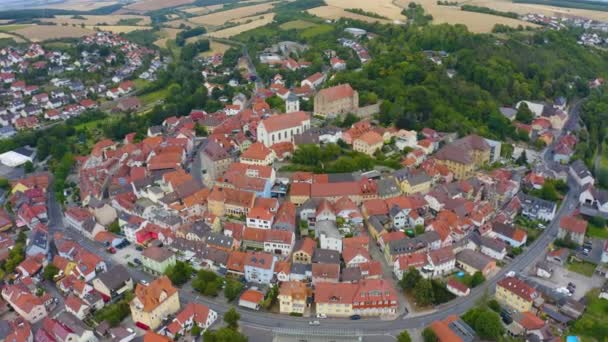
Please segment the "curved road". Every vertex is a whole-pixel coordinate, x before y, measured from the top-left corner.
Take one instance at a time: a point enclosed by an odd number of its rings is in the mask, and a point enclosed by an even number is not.
[[[472,290],[469,296],[461,297],[439,306],[432,311],[412,314],[408,316],[401,316],[393,320],[384,320],[377,318],[368,318],[357,321],[353,321],[346,319],[330,318],[321,320],[321,325],[313,329],[329,333],[333,331],[355,330],[366,336],[390,335],[395,336],[405,329],[419,329],[427,326],[434,321],[443,319],[450,315],[460,315],[476,305],[479,299],[486,294],[490,294],[494,292],[497,281],[510,272],[520,273],[542,255],[547,247],[556,238],[560,218],[572,210],[576,205],[581,190],[576,184],[569,180],[570,190],[558,210],[554,219],[545,230],[523,253],[501,269],[498,274]],[[312,330],[308,323],[310,319],[253,311],[237,308],[241,315],[241,325],[271,332],[275,329],[286,328],[296,328]],[[76,231],[64,228],[63,215],[60,205],[55,201],[51,191],[49,201],[49,224],[51,232],[59,230],[64,232],[66,236],[78,241],[83,247],[96,252],[105,259],[108,265],[118,262],[105,252],[102,246],[84,237]],[[180,298],[182,302],[202,302],[221,315],[233,306],[222,301],[197,295],[187,283],[180,291]],[[150,280],[151,276],[137,269],[128,268],[134,280],[139,281],[143,279]],[[570,118],[569,123],[577,119],[578,102]],[[552,169],[558,167],[550,162],[546,165]],[[545,153],[543,160],[547,162],[549,153]],[[120,260],[122,264],[127,260]]]

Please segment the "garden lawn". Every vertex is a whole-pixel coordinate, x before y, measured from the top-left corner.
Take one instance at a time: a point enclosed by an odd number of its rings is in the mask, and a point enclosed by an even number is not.
[[[587,231],[587,235],[590,237],[605,239],[608,239],[608,229],[606,228],[599,227],[590,223],[589,223]]]
[[[575,321],[570,330],[570,333],[580,336],[585,341],[604,341],[608,333],[608,300],[598,298],[599,290],[592,290],[587,295],[587,307],[585,313],[576,321]]]
[[[294,20],[292,21],[286,22],[280,25],[280,28],[284,30],[297,29],[305,29],[317,26],[317,24],[308,21],[302,20]]]
[[[145,94],[139,97],[141,101],[144,106],[162,99],[166,98],[168,95],[168,88],[164,88],[150,93]]]
[[[590,277],[592,276],[597,266],[597,265],[587,262],[572,262],[567,264],[567,266],[568,270],[581,274],[585,276]]]
[[[305,29],[301,34],[301,38],[308,39],[331,32],[335,29],[334,26],[326,24],[322,24],[324,25],[319,25]]]

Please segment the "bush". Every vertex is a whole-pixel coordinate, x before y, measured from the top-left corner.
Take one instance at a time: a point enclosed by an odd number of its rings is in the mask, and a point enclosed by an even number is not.
[[[429,328],[425,328],[422,333],[423,341],[426,342],[437,342],[438,340],[437,336],[436,335],[433,330]]]
[[[302,317],[303,315],[302,313],[292,312],[288,314],[291,316],[296,317]]]

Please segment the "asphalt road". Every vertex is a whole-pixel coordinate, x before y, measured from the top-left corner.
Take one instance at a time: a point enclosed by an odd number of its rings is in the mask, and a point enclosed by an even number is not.
[[[472,290],[470,295],[466,297],[461,297],[437,307],[432,311],[401,316],[393,320],[384,320],[377,318],[368,318],[356,321],[346,319],[330,318],[321,320],[321,325],[313,328],[322,331],[344,331],[344,329],[355,329],[367,336],[395,336],[405,329],[419,329],[427,326],[434,321],[443,319],[450,315],[460,315],[476,305],[479,299],[486,295],[494,292],[497,281],[504,277],[509,272],[521,273],[527,266],[535,262],[537,258],[543,255],[547,247],[556,238],[560,219],[575,208],[581,189],[569,179],[570,190],[556,214],[555,218],[540,236],[519,256],[500,270],[498,274]],[[241,315],[240,325],[254,328],[259,331],[267,331],[270,336],[273,329],[283,328],[306,329],[312,330],[308,323],[310,319],[260,312],[237,308]],[[106,253],[102,245],[87,239],[78,232],[71,229],[65,229],[61,208],[50,191],[49,202],[49,225],[51,232],[62,231],[67,236],[79,242],[83,247],[95,252],[104,258],[109,267],[117,262],[126,263],[126,260],[113,260],[112,255]],[[182,303],[197,302],[205,304],[218,313],[220,317],[233,306],[217,299],[200,296],[187,284],[180,290],[180,298]],[[138,269],[127,267],[134,281],[151,280],[151,276]],[[559,167],[552,162],[550,151],[553,145],[544,152],[543,162],[548,168],[555,169]],[[572,114],[566,125],[571,125],[578,121],[578,110],[580,102],[573,104]]]
[[[541,256],[557,234],[558,226],[560,218],[569,212],[571,207],[576,203],[580,189],[572,187],[557,213],[556,217],[536,241],[519,256],[506,266],[495,276],[472,290],[470,295],[466,297],[461,297],[437,307],[431,312],[411,314],[405,317],[401,316],[394,320],[383,320],[376,318],[369,318],[356,321],[333,318],[323,319],[320,326],[316,327],[317,330],[343,330],[349,327],[362,331],[364,335],[371,336],[377,335],[394,336],[405,329],[422,328],[437,320],[443,319],[450,315],[459,315],[476,305],[477,301],[484,295],[493,293],[497,281],[510,271],[518,273]],[[241,314],[241,324],[261,330],[266,330],[270,334],[273,329],[280,328],[295,328],[310,329],[308,318],[300,318],[263,312],[257,312],[244,309],[237,309]],[[117,262],[110,254],[106,253],[102,245],[87,239],[75,230],[64,228],[63,217],[60,207],[57,203],[51,203],[49,213],[52,231],[62,231],[67,236],[79,242],[83,247],[95,252],[104,258],[109,267]],[[221,315],[233,306],[212,298],[204,297],[194,293],[187,284],[180,292],[180,298],[183,303],[196,302],[204,303]],[[127,267],[136,282],[144,279],[149,281],[153,277],[137,269]]]

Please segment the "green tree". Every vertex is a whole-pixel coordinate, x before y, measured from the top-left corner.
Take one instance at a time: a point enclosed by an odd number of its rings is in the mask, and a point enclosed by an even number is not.
[[[471,287],[476,287],[481,284],[485,281],[485,278],[482,272],[478,271],[476,272],[475,272],[471,279]]]
[[[434,303],[434,298],[435,298],[433,289],[433,285],[431,281],[426,279],[422,279],[415,285],[413,293],[415,298],[418,305],[422,306],[426,306]]]
[[[43,273],[43,278],[50,281],[54,280],[54,278],[59,272],[59,270],[54,264],[50,263],[44,268]]]
[[[224,289],[224,296],[229,300],[227,301],[232,301],[236,299],[240,294],[245,286],[240,282],[235,280],[227,278],[226,283]]]
[[[201,329],[199,325],[195,323],[191,330],[191,335],[194,336],[199,336],[201,333]]]
[[[8,179],[4,178],[0,178],[0,188],[3,189],[8,190],[10,188],[10,184]]]
[[[167,275],[171,280],[173,284],[179,286],[185,284],[191,277],[194,271],[193,267],[189,263],[181,261],[176,261],[176,264],[168,267],[165,271],[165,275]]]
[[[115,219],[108,227],[108,231],[112,232],[113,233],[117,234],[121,232],[121,229],[119,224],[118,219]]]
[[[407,330],[403,330],[397,337],[397,341],[400,342],[411,342],[411,338]]]
[[[208,136],[208,132],[205,126],[203,126],[198,123],[196,123],[195,126],[195,133],[197,137],[204,137]]]
[[[480,338],[488,340],[498,340],[504,333],[504,329],[502,325],[500,316],[495,312],[486,308],[474,308],[466,312],[462,317],[462,319],[473,328]]]
[[[436,335],[432,329],[427,327],[427,328],[424,329],[422,333],[423,341],[426,342],[437,342],[438,340],[437,336]]]
[[[405,290],[409,290],[414,289],[414,288],[421,279],[422,281],[422,277],[419,271],[412,267],[405,272],[400,282],[400,286]]]
[[[285,112],[285,101],[275,94],[273,96],[266,98],[266,102],[271,108],[283,113]]]
[[[242,334],[235,330],[225,327],[217,330],[207,330],[203,335],[203,341],[206,342],[247,342],[248,338]]]
[[[497,300],[493,299],[489,301],[487,305],[488,305],[489,308],[495,312],[499,312],[498,313],[501,311],[501,307]]]
[[[232,307],[224,314],[223,319],[224,321],[230,329],[237,330],[238,328],[238,322],[240,319],[240,314],[236,311],[234,307]]]
[[[27,173],[32,173],[34,170],[34,166],[32,162],[31,161],[27,161],[24,165],[24,172]]]
[[[528,105],[524,102],[522,102],[519,107],[517,111],[515,119],[520,122],[521,122],[525,124],[530,124],[534,118],[534,113],[529,109]]]

